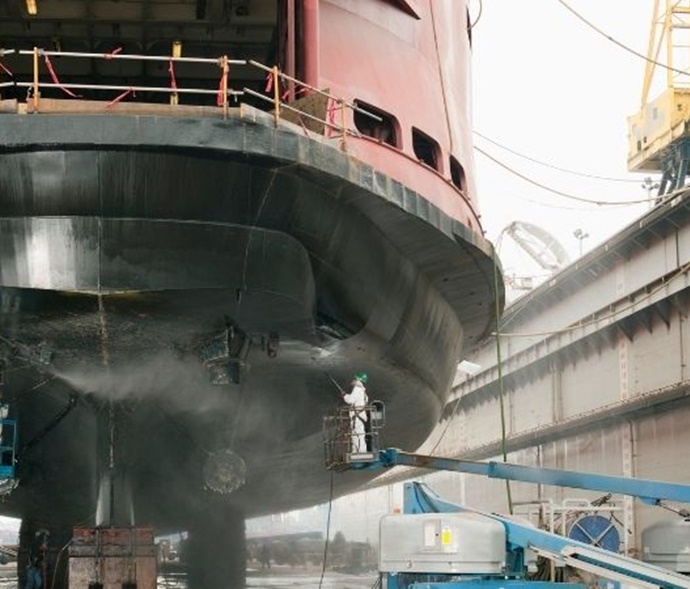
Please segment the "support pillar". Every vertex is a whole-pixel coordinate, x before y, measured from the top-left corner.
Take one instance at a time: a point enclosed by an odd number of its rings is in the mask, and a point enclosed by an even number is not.
[[[304,81],[311,86],[319,88],[320,52],[319,0],[302,0],[303,26],[302,46],[301,48],[304,73]]]
[[[621,465],[622,475],[628,477],[635,477],[633,435],[635,425],[630,421],[626,421],[620,425],[621,447]],[[619,333],[617,342],[618,354],[619,382],[619,399],[623,401],[630,399],[629,380],[629,351],[630,341],[625,334]],[[633,497],[625,495],[623,499],[623,530],[621,535],[624,543],[624,554],[628,554],[630,547],[629,538],[635,538],[635,505]],[[622,298],[625,294],[626,287],[625,274],[625,265],[620,262],[616,268],[616,298]]]
[[[244,517],[241,511],[230,506],[222,505],[217,502],[210,502],[205,511],[198,514],[188,527],[189,535],[184,557],[187,564],[189,589],[227,589],[231,587],[239,589],[245,587],[246,569],[246,550]]]

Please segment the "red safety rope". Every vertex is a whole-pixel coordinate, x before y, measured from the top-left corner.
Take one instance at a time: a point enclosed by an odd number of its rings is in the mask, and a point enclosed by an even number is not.
[[[325,126],[326,135],[328,135],[335,130],[334,127],[336,126],[335,119],[337,107],[337,102],[333,97],[329,97],[327,105],[327,122],[330,124]]]
[[[302,86],[294,91],[294,95],[296,99],[299,95],[304,93],[307,89],[306,87]],[[290,91],[288,87],[283,93],[281,97],[281,101],[286,101],[289,97]]]
[[[105,59],[111,59],[116,55],[121,52],[123,48],[122,47],[118,47],[116,48],[110,52],[105,54]]]
[[[170,82],[171,88],[175,91],[177,91],[178,87],[176,83],[176,81],[174,69],[174,63],[172,57],[169,62],[169,66],[168,70],[170,75]]]
[[[133,88],[129,88],[114,99],[106,105],[106,108],[109,108],[114,105],[118,103],[131,93],[133,97],[136,97],[136,93],[134,89]]]
[[[74,98],[81,98],[81,96],[74,93],[66,87],[60,82],[56,73],[55,72],[50,59],[48,55],[44,55],[46,65],[49,73],[54,84],[60,89],[68,95]]]
[[[224,101],[224,89],[227,84],[227,78],[228,74],[227,70],[223,70],[221,75],[219,83],[217,98],[217,106],[224,106],[225,102]]]
[[[5,66],[0,61],[0,69],[1,69],[11,77],[14,77],[12,72]]]
[[[310,134],[301,116],[298,116],[298,120],[303,130],[305,135],[310,138]]]

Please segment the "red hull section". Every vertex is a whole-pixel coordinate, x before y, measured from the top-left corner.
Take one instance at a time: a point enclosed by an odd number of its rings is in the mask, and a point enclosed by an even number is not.
[[[324,0],[320,4],[319,34],[320,86],[345,99],[375,107],[389,114],[395,121],[395,146],[372,138],[352,141],[352,154],[424,195],[445,213],[476,231],[481,231],[476,207],[470,120],[470,44],[467,29],[467,9],[464,0],[445,1],[421,0],[408,4],[414,7],[419,18],[386,1]],[[428,163],[420,163],[420,149],[424,155],[431,150],[434,158]],[[451,156],[455,160],[459,173],[454,175],[451,169]],[[415,141],[427,140],[427,145],[415,148]]]

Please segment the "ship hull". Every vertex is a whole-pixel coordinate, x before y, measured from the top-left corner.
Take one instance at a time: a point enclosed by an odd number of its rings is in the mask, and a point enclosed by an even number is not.
[[[429,199],[326,142],[252,109],[241,109],[228,119],[139,116],[27,116],[8,119],[2,155],[0,234],[1,331],[6,362],[6,395],[20,424],[20,486],[3,505],[6,513],[43,521],[80,522],[102,510],[104,478],[118,491],[110,518],[174,529],[188,528],[210,502],[252,515],[317,503],[357,487],[369,474],[337,477],[334,491],[323,465],[321,418],[340,401],[333,379],[346,387],[353,371],[365,370],[370,376],[370,395],[387,403],[386,444],[412,449],[422,442],[437,419],[464,343],[477,341],[489,330],[495,297],[492,254],[488,243],[430,203]],[[232,493],[220,495],[208,487],[204,468],[210,454],[229,449],[247,461],[246,485]],[[237,382],[214,386],[203,347],[229,330],[242,334],[243,346],[230,354]],[[71,402],[74,406],[56,424],[51,423]]]
[[[325,470],[321,426],[356,371],[369,374],[369,397],[387,404],[382,444],[414,449],[434,427],[462,354],[489,334],[503,305],[502,283],[492,248],[483,238],[474,182],[469,83],[472,28],[465,0],[404,1],[294,0],[128,2],[44,0],[0,9],[4,44],[0,74],[0,369],[2,398],[18,421],[17,488],[0,503],[0,512],[23,518],[18,571],[47,547],[35,544],[49,530],[47,579],[58,588],[67,579],[57,565],[73,525],[154,525],[158,531],[189,530],[188,557],[190,587],[241,587],[244,574],[243,517],[308,506],[354,490],[374,475],[364,472],[335,475]]]

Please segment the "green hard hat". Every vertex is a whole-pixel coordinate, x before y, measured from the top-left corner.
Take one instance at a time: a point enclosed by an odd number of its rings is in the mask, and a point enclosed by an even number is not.
[[[359,372],[354,375],[354,378],[360,381],[364,384],[366,384],[368,380],[368,375],[364,372]]]

